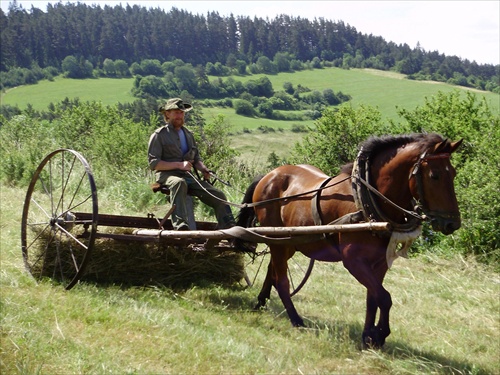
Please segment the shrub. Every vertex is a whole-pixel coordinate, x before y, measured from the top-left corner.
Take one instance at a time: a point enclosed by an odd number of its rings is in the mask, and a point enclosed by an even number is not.
[[[234,101],[234,106],[236,114],[245,116],[250,117],[256,116],[255,115],[255,110],[253,106],[249,101],[241,99]]]

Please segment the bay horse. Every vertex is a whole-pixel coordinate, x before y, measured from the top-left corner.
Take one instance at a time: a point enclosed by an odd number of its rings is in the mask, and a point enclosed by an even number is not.
[[[236,225],[247,227],[256,218],[261,226],[279,227],[362,222],[389,222],[391,230],[382,234],[368,231],[337,233],[325,236],[310,243],[294,244],[269,244],[271,257],[264,283],[258,297],[257,309],[264,307],[274,285],[293,326],[304,326],[303,320],[297,312],[291,298],[287,270],[287,262],[297,251],[315,260],[331,262],[342,262],[345,268],[367,289],[366,302],[366,314],[362,338],[363,347],[382,347],[390,333],[389,312],[392,305],[391,295],[383,286],[383,280],[393,260],[397,256],[396,247],[406,251],[412,241],[420,235],[422,221],[427,220],[431,222],[433,229],[448,235],[459,229],[461,223],[459,209],[454,189],[454,179],[456,172],[450,161],[451,154],[457,150],[463,140],[452,142],[435,133],[372,137],[363,142],[355,162],[344,166],[338,176],[330,177],[312,165],[284,165],[255,180],[247,189]],[[378,310],[380,319],[375,325]]]

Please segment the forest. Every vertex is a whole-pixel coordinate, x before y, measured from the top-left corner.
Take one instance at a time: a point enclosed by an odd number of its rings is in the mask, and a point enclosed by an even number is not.
[[[180,62],[188,64],[199,73],[196,78],[201,81],[205,75],[226,75],[262,72],[268,74],[299,70],[311,66],[331,66],[345,68],[368,68],[401,72],[411,79],[440,81],[499,93],[500,65],[481,64],[454,56],[447,56],[437,51],[426,51],[418,45],[413,48],[406,44],[396,44],[374,35],[360,33],[352,26],[341,21],[334,22],[323,18],[310,20],[283,14],[273,19],[243,16],[222,17],[216,12],[210,12],[205,15],[194,14],[175,8],[167,12],[159,8],[147,8],[136,5],[103,6],[68,3],[48,4],[46,11],[33,7],[27,11],[12,0],[7,13],[0,11],[1,48],[0,75],[3,89],[36,82],[41,79],[50,79],[62,73],[73,78],[84,78],[100,76],[122,76],[135,75],[134,66],[146,60],[157,61],[161,64]]]

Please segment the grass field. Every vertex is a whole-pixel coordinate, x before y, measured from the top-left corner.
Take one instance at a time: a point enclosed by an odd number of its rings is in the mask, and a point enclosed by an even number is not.
[[[369,105],[377,108],[382,114],[382,118],[397,119],[397,108],[413,109],[417,106],[423,104],[425,97],[431,97],[439,91],[448,92],[455,90],[467,90],[466,88],[430,81],[414,81],[406,79],[404,75],[393,72],[387,72],[370,69],[357,69],[347,70],[336,68],[326,68],[319,70],[311,70],[292,73],[281,73],[275,76],[267,76],[271,81],[275,90],[282,89],[284,82],[292,82],[294,86],[300,84],[313,90],[321,91],[327,88],[331,88],[336,92],[340,91],[353,97],[351,103],[355,106],[362,104]],[[492,107],[500,113],[500,102],[499,95],[487,92],[477,92],[486,97]],[[243,77],[242,81],[253,79],[258,79],[260,75]]]
[[[360,350],[360,342],[365,306],[364,288],[339,264],[318,263],[305,287],[294,299],[297,309],[306,320],[307,329],[293,329],[274,290],[267,310],[252,312],[262,280],[262,272],[255,287],[246,287],[244,283],[225,286],[194,281],[193,287],[177,290],[156,286],[133,287],[98,283],[81,283],[69,292],[47,280],[37,285],[24,271],[20,245],[20,222],[24,193],[14,188],[1,186],[0,316],[0,373],[5,374],[456,374],[500,374],[500,276],[472,260],[459,257],[447,258],[437,254],[426,254],[407,260],[397,260],[386,277],[385,286],[392,294],[391,333],[382,351]],[[120,201],[104,194],[100,196],[100,212],[122,214]],[[252,273],[259,267],[257,263],[248,266]]]
[[[467,90],[466,88],[433,82],[412,81],[404,78],[401,74],[368,69],[361,70],[357,69],[347,70],[336,68],[317,69],[267,76],[272,83],[275,90],[282,90],[283,82],[291,82],[295,87],[299,84],[308,88],[321,91],[330,88],[336,92],[340,91],[352,96],[352,104],[356,106],[361,104],[370,105],[378,108],[384,118],[397,119],[397,108],[413,109],[417,106],[423,104],[425,97],[431,97],[439,91],[448,92],[454,90]],[[133,79],[112,79],[108,78],[77,80],[57,78],[52,82],[42,81],[36,85],[19,87],[1,94],[1,104],[17,105],[21,108],[25,108],[29,102],[36,110],[44,110],[51,102],[55,103],[67,97],[71,99],[77,97],[82,101],[99,100],[106,104],[125,103],[135,100],[130,93],[132,86]],[[488,92],[475,91],[484,96],[490,104],[492,109],[500,113],[500,102],[499,95]],[[263,119],[248,119],[235,115],[234,123],[246,122],[248,128],[259,127],[255,124],[267,122]],[[226,110],[215,109],[207,110],[205,115],[209,116],[219,112],[227,115]],[[252,75],[243,77],[232,77],[244,81],[258,78],[262,75]],[[287,127],[288,121],[281,127]]]
[[[362,104],[378,108],[384,119],[398,120],[397,110],[403,108],[411,110],[425,103],[425,97],[431,97],[440,91],[447,92],[468,89],[434,82],[425,82],[406,80],[402,74],[367,69],[363,70],[356,69],[346,70],[335,68],[318,69],[267,76],[271,81],[275,90],[281,90],[284,82],[290,82],[295,86],[300,85],[319,91],[330,88],[336,92],[341,91],[352,96],[352,105],[356,107]],[[207,121],[220,114],[224,115],[226,122],[231,125],[231,146],[241,153],[241,158],[260,165],[265,164],[271,151],[282,158],[286,157],[294,143],[301,140],[305,133],[294,133],[290,131],[294,124],[313,125],[314,121],[279,121],[260,118],[252,118],[236,115],[232,108],[203,108],[203,114]],[[53,82],[42,81],[35,85],[15,88],[1,94],[1,103],[26,108],[29,102],[36,110],[45,110],[50,103],[56,103],[66,98],[79,98],[82,102],[97,100],[110,105],[120,102],[125,103],[135,100],[131,93],[133,79],[114,79],[106,78],[79,80],[65,79],[58,77]],[[500,113],[500,95],[487,92],[477,92],[485,97],[494,112]],[[275,133],[262,133],[257,129],[262,126],[275,129]],[[244,81],[258,78],[262,75],[252,75],[243,77],[232,77]],[[250,132],[242,132],[246,128]]]

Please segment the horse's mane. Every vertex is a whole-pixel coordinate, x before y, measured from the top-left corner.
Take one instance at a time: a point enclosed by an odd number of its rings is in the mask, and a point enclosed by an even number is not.
[[[370,159],[374,158],[377,154],[383,150],[398,148],[411,143],[417,143],[420,153],[421,153],[438,143],[442,142],[445,138],[436,133],[412,133],[414,134],[396,135],[373,136],[361,143],[360,147],[367,158]],[[353,163],[351,162],[341,167],[341,171],[344,173],[351,174]]]
[[[361,144],[363,151],[368,158],[371,158],[378,154],[381,150],[386,150],[392,148],[398,148],[411,143],[416,143],[422,153],[423,152],[438,143],[442,142],[444,139],[441,135],[434,133],[413,133],[415,134],[397,135],[389,135],[377,137],[371,137],[369,138]]]

